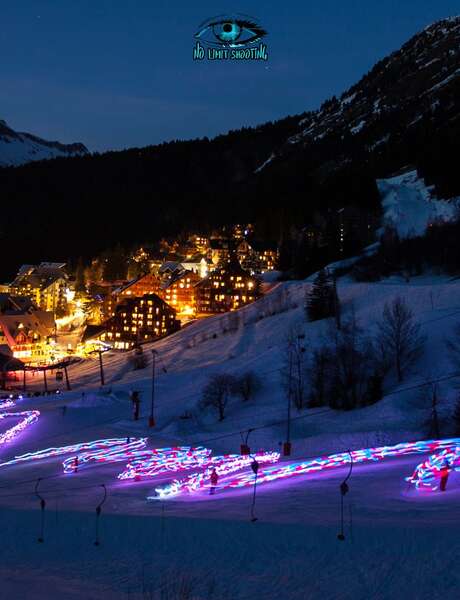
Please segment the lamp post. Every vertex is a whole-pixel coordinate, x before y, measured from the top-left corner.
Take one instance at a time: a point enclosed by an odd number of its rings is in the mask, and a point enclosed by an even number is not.
[[[46,366],[44,366],[43,368],[44,386],[44,390],[46,394],[48,391],[47,377],[46,372]]]
[[[154,410],[155,388],[155,378],[156,358],[156,354],[157,354],[156,350],[152,349],[152,373],[151,396],[151,410],[149,418],[149,427],[155,427]]]

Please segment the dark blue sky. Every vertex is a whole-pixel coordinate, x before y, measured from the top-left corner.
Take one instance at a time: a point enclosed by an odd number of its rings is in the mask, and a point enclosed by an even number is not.
[[[245,125],[252,125],[317,107],[328,96],[339,93],[352,84],[379,59],[396,49],[412,35],[433,21],[459,12],[458,0],[329,0],[226,1],[118,0],[14,0],[2,2],[0,26],[0,115],[14,128],[64,142],[81,141],[92,150],[140,146],[172,139],[212,135]],[[194,63],[192,59],[193,35],[200,21],[225,12],[244,12],[255,16],[268,31],[269,63]]]

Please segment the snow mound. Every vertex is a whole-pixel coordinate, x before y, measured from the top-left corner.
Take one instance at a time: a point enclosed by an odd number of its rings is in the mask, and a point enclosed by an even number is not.
[[[426,186],[424,180],[418,176],[417,170],[413,170],[394,177],[377,181],[377,185],[382,198],[382,205],[384,213],[383,220],[383,225],[389,225],[395,227],[401,238],[408,238],[423,235],[428,227],[437,222],[446,222],[454,219],[457,213],[460,202],[460,198],[448,200],[437,199],[433,190],[433,186]]]
[[[90,408],[111,406],[116,404],[120,404],[122,401],[118,396],[110,392],[100,391],[95,392],[91,391],[84,393],[76,400],[71,404],[70,408]]]

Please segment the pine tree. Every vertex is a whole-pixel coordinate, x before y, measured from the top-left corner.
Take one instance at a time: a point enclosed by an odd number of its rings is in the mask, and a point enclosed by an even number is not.
[[[323,268],[318,274],[314,281],[312,289],[307,293],[306,300],[306,313],[309,320],[313,321],[331,317],[335,315],[338,308],[338,297],[336,303],[334,284],[328,272]]]

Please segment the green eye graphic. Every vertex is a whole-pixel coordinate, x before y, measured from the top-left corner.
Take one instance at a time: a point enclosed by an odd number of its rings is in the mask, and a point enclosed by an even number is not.
[[[246,15],[235,14],[237,15],[222,15],[214,17],[205,21],[201,24],[195,37],[205,44],[212,47],[229,48],[244,48],[257,43],[268,34],[253,18]]]

